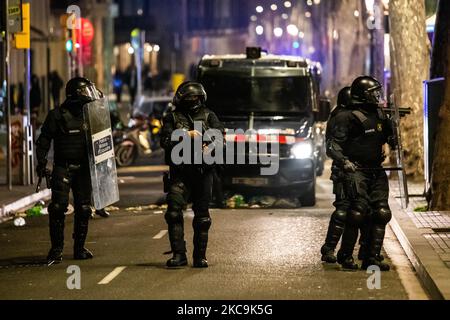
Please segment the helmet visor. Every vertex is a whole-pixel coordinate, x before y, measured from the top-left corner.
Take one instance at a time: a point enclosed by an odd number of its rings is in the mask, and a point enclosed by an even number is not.
[[[375,104],[380,105],[385,104],[384,93],[382,88],[377,88],[368,92],[368,98],[369,102]]]
[[[95,85],[87,85],[77,90],[77,95],[83,97],[85,97],[93,101],[98,100],[103,98],[103,93],[96,88]]]

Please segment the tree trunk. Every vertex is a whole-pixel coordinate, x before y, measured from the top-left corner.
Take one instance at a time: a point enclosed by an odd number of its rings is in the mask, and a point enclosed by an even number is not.
[[[406,169],[407,174],[417,177],[422,176],[424,171],[423,140],[423,81],[428,79],[429,69],[429,42],[426,31],[425,5],[423,1],[411,0],[390,0],[391,59],[393,78],[393,91],[396,97],[396,103],[402,107],[410,107],[412,110],[411,115],[405,117],[402,123],[401,130],[402,134]]]
[[[433,52],[433,63],[432,73],[436,76],[442,76],[446,77],[444,102],[440,109],[439,118],[439,125],[436,139],[435,154],[432,173],[432,178],[431,189],[432,187],[430,210],[450,210],[450,139],[447,138],[450,136],[450,66],[447,61],[450,56],[450,31],[449,27],[450,21],[450,9],[449,2],[441,0],[439,5],[436,28]]]
[[[432,54],[431,69],[430,75],[431,79],[442,77],[444,77],[446,74],[448,63],[449,55],[447,51],[447,47],[450,40],[448,36],[448,33],[450,29],[450,1],[440,0],[436,20],[435,32],[434,37]]]

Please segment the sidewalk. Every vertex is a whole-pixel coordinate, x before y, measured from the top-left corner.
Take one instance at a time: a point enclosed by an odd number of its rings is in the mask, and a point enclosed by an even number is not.
[[[37,202],[41,200],[48,200],[51,195],[51,191],[47,189],[43,189],[41,192],[37,193],[35,191],[36,186],[14,186],[12,191],[9,191],[6,186],[0,186],[0,223],[7,219],[10,214],[25,208],[33,205]]]
[[[415,269],[424,287],[428,292],[432,299],[450,299],[450,211],[442,212],[413,212],[418,207],[422,207],[426,205],[426,201],[424,197],[416,197],[410,198],[410,203],[407,209],[402,209],[399,194],[398,182],[394,180],[391,183],[391,196],[390,203],[393,215],[391,223],[391,227]],[[408,182],[409,193],[415,195],[423,194],[425,184],[413,182]]]

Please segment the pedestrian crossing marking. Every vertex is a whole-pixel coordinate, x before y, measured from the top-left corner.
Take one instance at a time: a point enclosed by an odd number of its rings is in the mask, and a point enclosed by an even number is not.
[[[108,284],[113,280],[122,272],[127,268],[124,266],[121,267],[118,267],[114,269],[114,270],[98,283],[100,285],[104,285]]]
[[[155,240],[158,240],[163,238],[168,232],[168,230],[163,230],[161,231],[156,235],[152,238]]]

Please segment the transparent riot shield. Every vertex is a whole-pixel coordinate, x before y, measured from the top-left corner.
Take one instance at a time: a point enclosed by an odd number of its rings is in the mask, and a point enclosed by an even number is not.
[[[108,99],[104,98],[85,105],[84,110],[84,117],[87,128],[87,133],[88,149],[92,187],[93,201],[95,209],[99,210],[119,201],[119,194],[117,172],[114,149]]]

